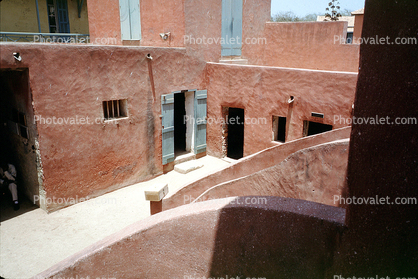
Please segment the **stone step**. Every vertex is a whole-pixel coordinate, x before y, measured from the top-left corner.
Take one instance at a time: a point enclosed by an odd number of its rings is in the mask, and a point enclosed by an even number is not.
[[[248,65],[248,60],[246,59],[223,59],[219,60],[219,63],[232,64],[244,65]]]
[[[183,154],[178,156],[177,155],[174,161],[174,165],[176,165],[189,161],[196,159],[196,154],[192,153],[185,153],[187,154]]]
[[[204,164],[194,160],[175,165],[174,170],[180,173],[185,174],[200,168],[204,166]]]

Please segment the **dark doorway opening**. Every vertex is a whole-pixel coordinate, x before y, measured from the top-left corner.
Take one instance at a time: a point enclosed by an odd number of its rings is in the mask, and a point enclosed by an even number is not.
[[[24,195],[34,202],[34,196],[39,194],[39,183],[38,170],[40,170],[40,165],[38,157],[37,140],[37,131],[32,104],[32,98],[29,87],[29,73],[28,69],[2,69],[0,72],[0,129],[0,161],[2,165],[9,163],[15,166],[17,173],[16,180],[19,202],[24,200]],[[7,215],[6,219],[13,215],[8,214],[10,199],[8,196],[8,191],[2,187],[2,198],[6,198],[6,206],[1,207],[2,213]],[[21,209],[16,213],[19,214],[26,207],[21,205]],[[33,204],[29,204],[26,208],[32,208]]]
[[[308,121],[304,121],[304,129],[303,136],[309,136],[326,132],[332,130],[332,125]]]
[[[239,159],[243,157],[244,145],[244,109],[236,108],[229,108],[228,122],[228,132],[227,157],[235,159]]]
[[[273,116],[272,126],[273,132],[273,141],[284,142],[285,142],[286,136],[286,117]]]
[[[174,145],[175,157],[186,153],[186,123],[185,118],[186,114],[185,101],[185,94],[186,93],[183,92],[174,94]]]

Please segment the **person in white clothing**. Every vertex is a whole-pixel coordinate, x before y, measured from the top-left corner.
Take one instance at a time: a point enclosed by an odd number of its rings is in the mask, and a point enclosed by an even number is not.
[[[16,178],[17,174],[15,166],[11,164],[6,164],[8,165],[3,167],[5,168],[0,168],[0,184],[4,187],[8,187],[8,188],[12,195],[14,211],[19,210],[20,207],[18,199],[18,194],[17,189]]]

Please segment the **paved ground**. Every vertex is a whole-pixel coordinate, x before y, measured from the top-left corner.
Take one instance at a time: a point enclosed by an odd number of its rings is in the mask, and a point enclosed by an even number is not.
[[[168,182],[170,194],[186,184],[215,170],[225,167],[231,163],[210,156],[206,156],[197,160],[203,163],[204,167],[186,174],[181,174],[173,171],[149,181],[133,185],[113,192],[94,199],[89,200],[49,214],[33,205],[28,201],[23,202],[19,211],[15,213],[3,197],[1,207],[0,246],[0,276],[9,279],[30,278],[55,264],[103,238],[124,228],[129,225],[150,215],[149,202],[145,200],[144,189],[157,182]]]

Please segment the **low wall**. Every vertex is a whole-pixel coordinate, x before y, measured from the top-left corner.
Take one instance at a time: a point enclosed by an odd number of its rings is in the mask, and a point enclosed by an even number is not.
[[[202,201],[233,196],[248,196],[252,195],[265,196],[278,196],[282,197],[303,199],[333,206],[340,206],[339,199],[334,202],[334,196],[345,196],[346,176],[348,156],[349,139],[345,139],[323,144],[301,150],[293,154],[277,165],[250,175],[217,185],[209,189],[194,201]]]
[[[228,167],[214,172],[185,186],[175,193],[167,198],[163,200],[163,210],[165,210],[185,204],[185,198],[189,202],[197,198],[205,191],[215,185],[245,176],[252,174],[280,163],[289,156],[299,150],[336,140],[345,139],[350,137],[351,127],[347,127],[345,128],[339,129],[309,137],[303,138],[267,149],[247,157],[243,158],[235,163]]]
[[[268,66],[311,69],[337,71],[358,72],[359,64],[359,45],[345,44],[347,26],[347,22],[293,22],[289,23],[281,22],[269,22],[265,24],[264,32],[256,35],[265,40],[265,43],[249,44],[244,44],[242,48],[242,56],[248,60],[250,64]],[[339,40],[335,41],[337,37],[343,39],[341,44]]]
[[[332,264],[332,256],[340,234],[344,228],[345,216],[345,209],[300,200],[272,197],[249,197],[245,199],[263,201],[256,205],[243,205],[235,198],[224,199],[183,206],[166,212],[160,213],[138,222],[120,231],[85,249],[34,277],[34,279],[53,278],[166,278],[227,277],[304,278],[324,278],[325,272]]]

